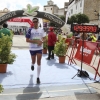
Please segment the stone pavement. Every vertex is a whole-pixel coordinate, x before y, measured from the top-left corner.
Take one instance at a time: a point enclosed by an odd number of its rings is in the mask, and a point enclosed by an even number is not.
[[[14,35],[13,40],[13,44],[12,49],[24,49],[28,48],[28,45],[30,44],[26,43],[25,36],[23,35]]]
[[[23,88],[15,89],[5,89],[3,93],[1,94],[0,95],[0,100],[100,100],[100,83],[98,82],[99,83],[85,84],[85,83],[82,85],[65,86],[57,87],[53,87],[55,88],[50,87],[50,90],[46,89],[49,87],[45,87],[45,91],[44,89],[41,90],[40,88],[41,91],[34,91],[37,89],[32,89],[34,90],[28,88],[28,89]],[[13,44],[12,49],[28,49],[28,43],[26,43],[25,38],[25,36],[21,35],[15,35],[13,38]],[[94,74],[95,73],[93,69],[90,67],[88,66],[87,68],[87,65],[83,65],[84,69],[88,71],[89,71]],[[80,66],[80,62],[78,61],[76,61],[79,66]],[[40,94],[41,92],[43,93],[41,98],[40,99]],[[93,92],[90,92],[90,88],[89,88],[90,86],[92,90],[91,91]],[[33,96],[34,94],[36,98],[33,98]],[[86,90],[83,90],[83,88],[86,88]],[[99,71],[100,73],[100,68]],[[48,95],[49,93],[49,97]]]
[[[4,89],[4,92],[0,94],[0,100],[67,100],[65,99],[72,100],[100,100],[100,86],[99,86],[100,84],[95,83],[95,85],[92,84],[91,86],[88,84],[77,85],[73,85],[57,86],[51,86],[41,87],[37,86],[29,88],[26,87],[26,88],[9,89]],[[97,89],[96,87],[97,85]]]

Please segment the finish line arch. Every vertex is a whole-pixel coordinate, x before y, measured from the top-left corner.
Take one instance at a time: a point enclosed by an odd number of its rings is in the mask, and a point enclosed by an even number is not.
[[[58,17],[54,15],[49,13],[43,12],[38,11],[39,7],[38,6],[32,7],[29,3],[27,6],[27,9],[13,11],[6,14],[0,17],[0,25],[4,23],[4,22],[16,17],[31,16],[35,17],[40,18],[46,19],[54,23],[60,28],[61,28],[64,33],[70,32],[69,31],[69,30],[66,23]]]

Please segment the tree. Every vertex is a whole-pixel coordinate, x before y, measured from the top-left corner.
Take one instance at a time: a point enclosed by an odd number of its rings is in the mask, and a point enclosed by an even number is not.
[[[78,24],[85,23],[89,23],[89,19],[88,16],[87,16],[84,14],[79,13],[79,14],[76,15],[77,21]]]
[[[66,16],[63,15],[59,16],[65,23],[65,17]]]
[[[56,24],[52,22],[51,23],[50,21],[49,26],[53,27],[56,27]]]
[[[70,23],[77,23],[77,20],[76,15],[72,15],[74,16],[71,16]]]
[[[89,23],[89,19],[87,15],[79,13],[80,14],[76,14],[72,16],[70,18],[69,17],[67,22],[68,24],[79,23],[77,24],[85,23]]]

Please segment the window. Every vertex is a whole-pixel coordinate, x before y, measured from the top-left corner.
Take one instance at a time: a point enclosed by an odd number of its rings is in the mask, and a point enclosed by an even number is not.
[[[46,7],[44,10],[46,11]]]
[[[76,6],[76,11],[77,9],[77,4]]]
[[[80,7],[82,7],[82,0],[80,3]]]
[[[50,3],[47,4],[50,5]]]
[[[51,9],[52,11],[52,8]]]
[[[73,14],[73,9],[71,9],[71,14]]]
[[[78,1],[79,0],[75,0],[76,4]]]

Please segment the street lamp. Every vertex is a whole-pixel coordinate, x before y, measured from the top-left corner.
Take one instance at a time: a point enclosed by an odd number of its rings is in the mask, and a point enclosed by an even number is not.
[[[98,17],[98,28],[100,24],[99,17],[100,19],[100,14],[95,10],[94,12],[96,17],[97,15]],[[99,38],[99,34],[100,34],[99,32],[98,36]]]
[[[94,12],[96,17],[97,15],[99,18],[100,14],[95,10]]]

